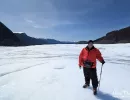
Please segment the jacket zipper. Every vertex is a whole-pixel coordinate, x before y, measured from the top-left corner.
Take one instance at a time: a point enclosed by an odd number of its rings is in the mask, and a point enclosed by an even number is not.
[[[88,55],[87,59],[88,61],[90,51],[88,49]]]

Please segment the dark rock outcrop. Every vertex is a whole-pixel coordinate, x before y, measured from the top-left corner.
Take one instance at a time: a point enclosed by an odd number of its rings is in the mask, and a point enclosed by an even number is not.
[[[21,45],[21,43],[18,37],[8,28],[1,22],[0,23],[0,46],[17,46]]]
[[[121,43],[130,43],[130,27],[126,27],[128,28],[125,28],[118,30],[107,33],[106,36],[100,38],[96,40],[95,39],[95,43],[108,44]]]

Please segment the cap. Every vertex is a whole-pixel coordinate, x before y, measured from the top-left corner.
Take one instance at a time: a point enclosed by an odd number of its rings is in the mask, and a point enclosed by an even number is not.
[[[89,40],[88,43],[89,44],[90,43],[94,43],[94,41],[93,40]]]

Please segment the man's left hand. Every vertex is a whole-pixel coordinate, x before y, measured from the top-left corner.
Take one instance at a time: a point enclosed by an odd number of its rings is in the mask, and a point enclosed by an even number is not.
[[[104,59],[101,63],[102,63],[103,66],[105,63]]]

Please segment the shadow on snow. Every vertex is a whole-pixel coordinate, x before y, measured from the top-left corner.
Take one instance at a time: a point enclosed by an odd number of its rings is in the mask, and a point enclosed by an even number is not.
[[[111,95],[107,93],[103,93],[102,91],[98,90],[98,94],[96,96],[97,99],[104,100],[122,100],[118,98]],[[92,87],[87,88],[90,89],[92,90]]]

